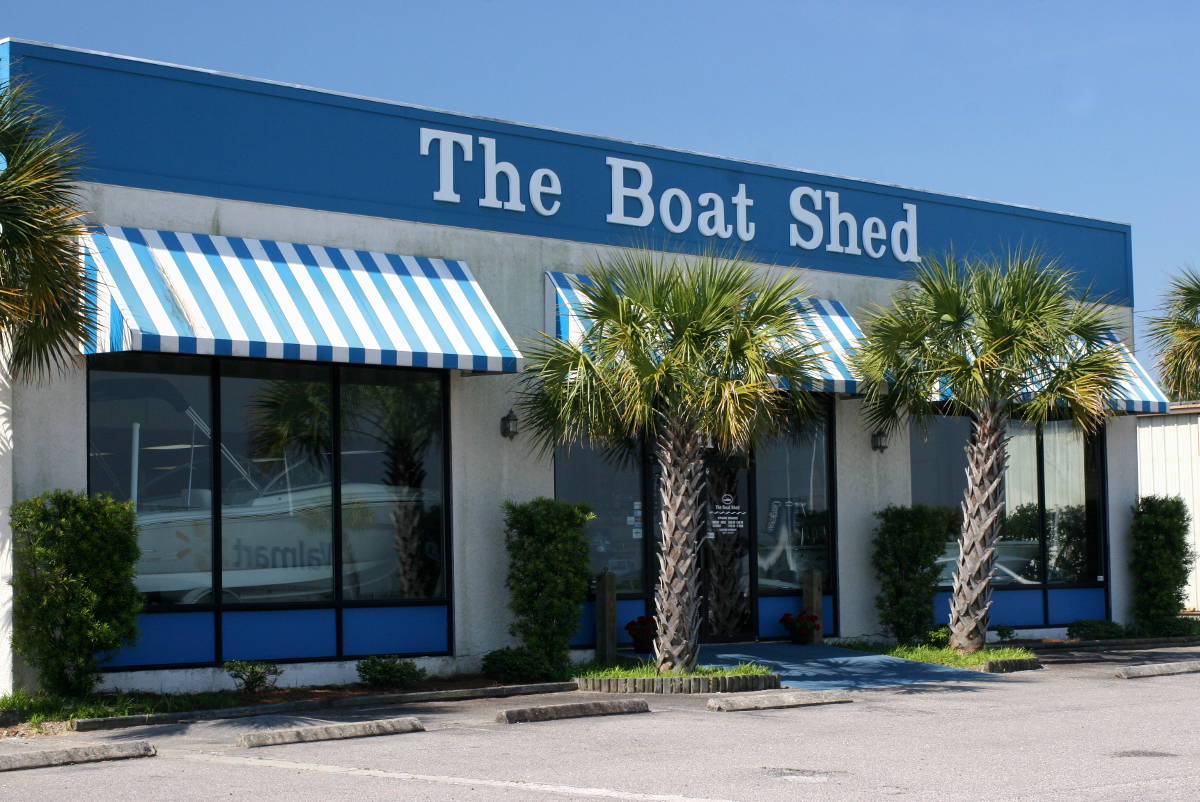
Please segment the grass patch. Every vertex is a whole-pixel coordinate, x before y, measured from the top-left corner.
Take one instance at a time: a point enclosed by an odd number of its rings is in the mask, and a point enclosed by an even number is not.
[[[653,660],[642,660],[611,665],[599,664],[586,664],[575,667],[573,676],[584,678],[650,678],[662,676],[711,676],[734,675],[768,675],[776,673],[766,666],[754,663],[742,663],[734,667],[712,666],[697,666],[693,672],[672,672],[660,675]]]
[[[969,668],[993,660],[1024,659],[1036,657],[1035,653],[1027,648],[1012,646],[987,646],[976,652],[965,654],[947,646],[909,645],[898,645],[880,641],[858,640],[829,641],[829,645],[923,662],[962,668]]]
[[[234,707],[243,703],[241,695],[233,692],[218,692],[187,694],[155,694],[131,692],[127,693],[97,694],[80,698],[71,698],[43,693],[31,694],[21,690],[0,698],[0,720],[13,723],[26,721],[32,724],[73,719]]]

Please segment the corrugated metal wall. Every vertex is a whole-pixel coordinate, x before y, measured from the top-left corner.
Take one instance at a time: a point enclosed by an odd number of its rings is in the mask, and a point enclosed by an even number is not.
[[[1200,414],[1177,414],[1139,417],[1138,422],[1139,495],[1179,495],[1185,500],[1192,515],[1190,540],[1193,551],[1200,553],[1200,458]],[[1200,610],[1200,567],[1194,564],[1185,603],[1188,609]]]

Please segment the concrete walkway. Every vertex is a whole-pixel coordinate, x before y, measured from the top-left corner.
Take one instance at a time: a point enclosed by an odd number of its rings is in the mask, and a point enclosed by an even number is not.
[[[701,647],[700,664],[733,666],[743,662],[756,662],[773,668],[780,674],[783,686],[811,690],[849,689],[922,683],[966,681],[979,682],[995,678],[988,674],[823,645],[798,645],[787,642],[750,642],[729,644],[708,644]]]

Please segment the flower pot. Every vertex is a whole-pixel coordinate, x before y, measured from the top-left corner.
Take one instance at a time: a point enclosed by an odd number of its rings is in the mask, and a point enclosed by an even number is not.
[[[653,653],[653,635],[633,635],[633,646],[635,652],[642,653]]]
[[[804,645],[811,644],[814,638],[814,633],[811,631],[804,631],[804,632],[793,630],[790,634],[790,638],[792,643]]]

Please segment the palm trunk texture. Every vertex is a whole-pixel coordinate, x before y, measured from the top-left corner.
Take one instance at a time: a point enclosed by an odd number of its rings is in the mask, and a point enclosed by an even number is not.
[[[691,671],[697,662],[700,624],[700,563],[699,534],[705,518],[705,512],[703,448],[695,432],[669,424],[657,437],[657,457],[661,470],[659,490],[661,500],[659,574],[655,592],[656,616],[655,654],[658,672]]]
[[[974,418],[971,442],[967,447],[967,484],[962,505],[963,522],[950,611],[950,645],[960,651],[971,652],[979,650],[985,644],[991,598],[991,582],[995,567],[996,547],[1001,527],[1002,491],[1006,460],[1005,423],[999,410],[989,409]]]

